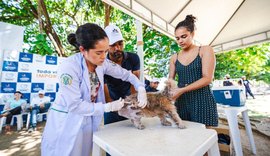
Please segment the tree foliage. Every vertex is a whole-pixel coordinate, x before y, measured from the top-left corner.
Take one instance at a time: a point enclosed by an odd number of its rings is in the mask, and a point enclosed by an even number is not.
[[[103,27],[110,22],[115,24],[121,28],[125,41],[125,51],[136,52],[136,34],[135,19],[124,13],[116,9],[107,6],[100,0],[22,0],[0,0],[0,21],[22,26],[25,26],[24,41],[24,51],[27,52],[36,53],[44,55],[59,55],[50,35],[54,31],[65,51],[65,56],[71,55],[73,47],[66,41],[67,34],[74,33],[78,26],[88,22],[96,23]],[[238,78],[245,74],[250,79],[255,79],[270,82],[270,58],[269,54],[270,48],[270,43],[266,43],[225,53],[216,54],[217,60],[215,79],[222,79],[225,74],[230,74],[232,78]],[[143,25],[144,55],[144,66],[147,74],[154,77],[167,77],[168,73],[169,60],[172,55],[180,50],[176,42],[172,39],[145,25]],[[37,2],[44,2],[43,10],[47,11],[51,27],[44,27],[44,32],[40,32],[37,12],[38,4]],[[45,13],[41,17],[41,18],[46,26]]]
[[[238,78],[244,75],[249,79],[263,80],[264,81],[269,83],[270,81],[270,43],[263,43],[265,44],[261,44],[245,48],[232,51],[224,53],[217,54],[216,57],[217,60],[215,76],[216,79],[221,79],[223,78],[225,74],[230,74],[232,78]]]

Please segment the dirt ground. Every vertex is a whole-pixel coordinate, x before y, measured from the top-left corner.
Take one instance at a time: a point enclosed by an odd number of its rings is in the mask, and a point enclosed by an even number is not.
[[[263,95],[265,96],[259,95],[261,96],[256,96],[256,99],[249,99],[246,104],[250,110],[249,114],[253,130],[253,133],[257,150],[257,156],[268,156],[270,152],[270,110],[270,95]],[[45,123],[45,122],[38,123],[37,131],[29,134],[25,128],[20,131],[16,131],[16,127],[11,127],[13,128],[11,133],[7,134],[3,131],[0,135],[0,156],[40,156],[40,146],[41,136]],[[241,139],[243,150],[244,156],[252,156],[251,149],[248,139],[243,126],[241,117],[240,115],[239,119],[241,134]],[[220,125],[224,126],[228,126],[226,120],[221,118],[220,121]],[[233,151],[231,155],[235,155]]]

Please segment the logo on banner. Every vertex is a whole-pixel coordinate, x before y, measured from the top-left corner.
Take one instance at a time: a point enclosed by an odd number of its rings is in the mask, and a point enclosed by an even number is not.
[[[50,56],[46,56],[46,64],[50,64],[55,65],[57,64],[57,57]]]
[[[17,61],[18,57],[16,56],[18,56],[17,51],[13,51],[9,52],[11,51],[6,51],[5,53],[4,60],[15,61]]]
[[[43,62],[43,56],[39,55],[34,55],[34,61],[37,62]]]
[[[43,90],[44,88],[44,83],[32,83],[31,90],[31,92],[38,92],[39,90]]]
[[[30,68],[28,67],[30,67],[29,64],[24,64],[20,63],[20,68],[18,68],[22,71],[29,71]]]
[[[7,93],[3,94],[0,95],[2,95],[1,100],[2,98],[3,103],[5,103],[10,99],[14,97],[14,93]]]
[[[19,84],[17,84],[17,90],[21,91],[22,92],[30,92],[30,84],[28,83],[29,84],[23,83]]]
[[[49,92],[53,92],[55,87],[54,88],[54,84],[47,84],[46,87],[46,91]]]
[[[30,73],[18,73],[18,82],[31,82],[31,78],[32,74]]]
[[[3,77],[2,77],[4,81],[14,81],[16,77],[15,73],[3,73]]]
[[[27,53],[20,53],[19,57],[19,61],[22,62],[32,62],[33,58],[33,54]]]
[[[50,97],[50,100],[53,101],[55,100],[56,93],[45,93],[45,97],[46,96]]]
[[[2,82],[1,85],[1,92],[4,93],[14,93],[16,90],[16,83],[10,83]]]
[[[6,61],[4,61],[2,70],[4,71],[8,71],[17,72],[18,70],[18,62]]]

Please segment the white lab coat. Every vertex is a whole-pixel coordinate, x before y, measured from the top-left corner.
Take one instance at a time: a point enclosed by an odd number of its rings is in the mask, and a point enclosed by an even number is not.
[[[80,52],[70,57],[60,65],[58,72],[58,75],[69,75],[68,77],[72,78],[69,84],[64,84],[68,82],[63,82],[60,77],[59,91],[49,113],[46,125],[43,134],[41,146],[41,156],[89,156],[92,151],[92,140],[93,132],[97,131],[102,119],[104,111],[105,96],[104,93],[104,74],[110,75],[113,77],[127,81],[134,85],[135,89],[137,90],[139,86],[144,86],[144,84],[139,81],[135,75],[116,64],[106,59],[102,66],[98,66],[95,70],[101,84],[99,89],[96,103],[90,102],[90,97],[91,89],[88,71],[85,60]]]

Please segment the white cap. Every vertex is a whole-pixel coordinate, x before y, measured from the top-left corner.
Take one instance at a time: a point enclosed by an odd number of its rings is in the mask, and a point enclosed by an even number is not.
[[[159,79],[158,78],[154,78],[150,81],[153,82],[159,82]]]
[[[38,94],[43,94],[44,96],[45,92],[44,90],[43,90],[39,90]]]
[[[114,43],[118,41],[123,40],[123,37],[120,30],[117,26],[111,24],[109,25],[105,28],[105,31],[108,37],[109,41],[109,45],[113,45]]]

